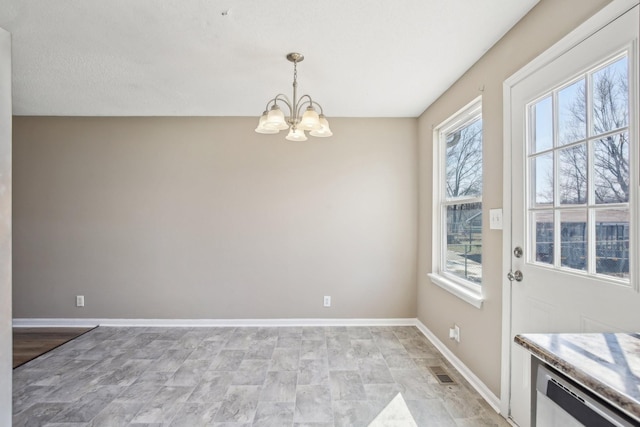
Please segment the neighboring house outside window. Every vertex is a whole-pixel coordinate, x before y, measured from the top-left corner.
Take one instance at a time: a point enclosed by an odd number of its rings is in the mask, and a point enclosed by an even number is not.
[[[477,307],[482,305],[482,192],[483,174],[482,159],[483,142],[482,109],[481,98],[478,98],[436,128],[434,132],[434,186],[433,273],[429,275],[433,282]]]

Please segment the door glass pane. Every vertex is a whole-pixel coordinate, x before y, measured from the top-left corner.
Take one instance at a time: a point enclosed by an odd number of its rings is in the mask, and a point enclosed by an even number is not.
[[[559,150],[559,166],[558,175],[559,185],[559,196],[561,204],[585,204],[587,201],[587,157],[586,142],[566,149]]]
[[[445,135],[446,141],[446,186],[447,198],[466,196],[480,196],[482,193],[482,120],[476,120],[476,121],[460,129]]]
[[[630,171],[636,159],[631,157],[630,123],[629,60],[625,53],[614,60],[608,60],[581,75],[550,89],[547,95],[528,106],[528,163],[528,235],[529,261],[583,271],[593,274],[604,275],[629,281],[629,224],[632,213],[629,207],[633,185]]]
[[[629,93],[628,78],[628,61],[626,56],[592,74],[593,76],[592,84],[593,108],[593,135],[598,135],[605,132],[627,126],[628,124],[629,105],[628,98]]]
[[[629,219],[630,217],[628,209],[607,209],[605,210],[597,210],[595,214],[596,238],[596,273],[623,278],[629,278]]]
[[[587,266],[587,215],[586,210],[572,210],[570,211],[564,211],[560,212],[561,253],[561,266],[581,270],[586,270]]]
[[[482,277],[481,251],[482,247],[482,203],[466,203],[447,206],[446,210],[447,226],[447,238],[446,271],[460,277],[480,284]]]
[[[553,264],[554,260],[554,224],[553,211],[546,211],[544,212],[534,212],[532,217],[533,219],[533,225],[532,229],[535,230],[535,261],[540,263]]]
[[[565,144],[581,140],[586,137],[586,117],[585,78],[563,89],[558,92],[558,121],[559,143]]]
[[[596,203],[600,204],[611,203],[625,203],[629,201],[629,134],[626,132],[612,135],[594,142],[594,183]]]
[[[553,153],[550,152],[537,156],[532,159],[532,167],[531,167],[533,174],[531,181],[531,185],[533,186],[532,193],[535,197],[534,204],[538,206],[551,205],[553,204],[554,193],[553,186],[554,179],[553,172]]]
[[[552,97],[548,96],[534,104],[531,108],[531,119],[533,122],[533,132],[532,139],[533,143],[532,148],[534,153],[537,152],[552,148],[553,144],[553,131],[552,108]]]

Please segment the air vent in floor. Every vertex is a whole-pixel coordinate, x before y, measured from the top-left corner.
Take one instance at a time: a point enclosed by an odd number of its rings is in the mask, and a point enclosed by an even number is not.
[[[456,383],[442,366],[430,366],[429,369],[434,376],[440,384],[447,385],[457,384]]]

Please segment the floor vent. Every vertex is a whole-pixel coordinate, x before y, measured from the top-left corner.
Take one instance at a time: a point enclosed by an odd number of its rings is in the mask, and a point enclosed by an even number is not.
[[[442,366],[430,366],[429,369],[434,376],[440,384],[447,385],[452,385],[456,383]]]

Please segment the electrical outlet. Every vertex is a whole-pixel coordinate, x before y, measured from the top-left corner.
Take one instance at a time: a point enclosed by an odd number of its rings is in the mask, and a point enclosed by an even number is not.
[[[324,298],[323,303],[324,307],[330,307],[331,305],[331,296],[324,296]]]
[[[77,295],[76,298],[76,307],[84,307],[85,305],[85,300],[83,295]]]

